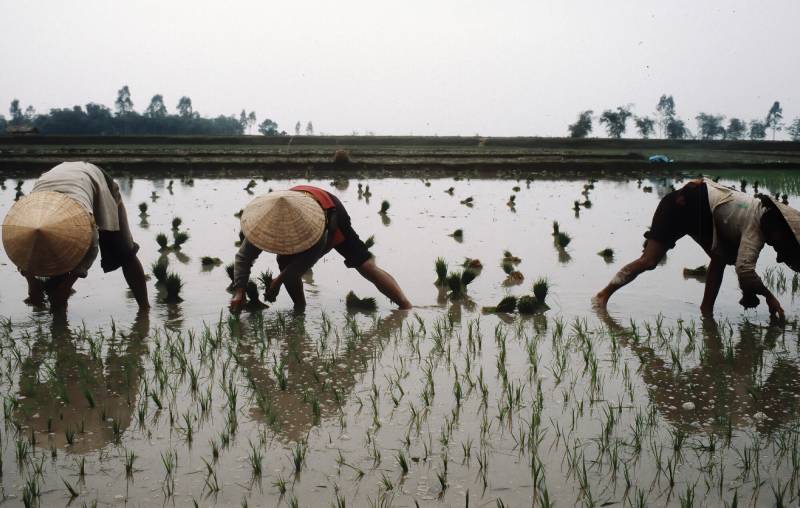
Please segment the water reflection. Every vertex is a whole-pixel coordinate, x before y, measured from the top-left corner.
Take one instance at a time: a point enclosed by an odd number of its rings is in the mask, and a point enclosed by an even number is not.
[[[40,328],[32,335],[29,353],[21,363],[19,383],[19,401],[13,414],[14,422],[33,436],[40,447],[66,448],[73,453],[85,453],[97,450],[118,439],[131,423],[143,369],[143,358],[147,351],[146,341],[150,324],[148,312],[141,311],[128,331],[111,329],[110,335],[89,332],[85,328],[71,329],[63,315],[54,317],[49,330]]]
[[[341,337],[323,323],[319,340],[312,339],[306,331],[306,316],[302,313],[277,316],[275,321],[265,323],[260,314],[252,314],[247,322],[239,322],[232,330],[244,375],[254,392],[254,403],[250,409],[250,416],[271,426],[278,437],[285,442],[296,442],[305,439],[312,428],[323,420],[344,415],[342,408],[371,363],[380,355],[385,341],[402,327],[408,312],[397,310],[376,319],[368,329],[362,330],[353,316],[349,316],[346,335]],[[281,352],[273,357],[265,340],[277,340]],[[344,342],[340,348],[336,342]]]
[[[745,321],[735,328],[728,323],[721,325],[712,319],[703,319],[701,327],[702,346],[694,344],[695,339],[689,336],[687,345],[680,343],[677,347],[685,346],[684,352],[700,346],[700,360],[697,366],[682,370],[678,361],[667,362],[663,358],[673,352],[671,344],[667,353],[656,351],[652,345],[657,339],[637,338],[633,331],[623,327],[605,311],[598,311],[598,316],[620,343],[634,352],[641,362],[640,371],[643,380],[648,386],[649,397],[664,417],[675,424],[692,428],[704,428],[708,431],[726,433],[731,428],[744,428],[754,425],[761,431],[768,432],[795,419],[800,399],[800,370],[796,361],[783,355],[776,355],[772,361],[765,360],[765,353],[774,351],[779,339],[784,338],[785,328],[778,324],[763,327]]]

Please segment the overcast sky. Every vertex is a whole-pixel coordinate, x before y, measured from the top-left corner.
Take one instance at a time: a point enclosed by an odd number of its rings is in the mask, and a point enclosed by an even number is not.
[[[701,111],[748,119],[763,118],[774,100],[782,102],[786,121],[800,116],[800,48],[797,24],[800,19],[800,0],[609,1],[473,1],[469,0],[355,1],[218,1],[0,0],[0,104],[4,115],[13,97],[42,111],[95,101],[112,107],[118,88],[129,84],[136,110],[143,111],[153,94],[162,93],[171,112],[181,95],[188,95],[201,115],[236,114],[243,108],[277,121],[282,129],[293,131],[295,122],[312,120],[318,132],[441,135],[562,135],[581,109],[599,110],[632,103],[637,114],[651,114],[661,93],[673,94],[679,115],[695,130],[694,116]]]

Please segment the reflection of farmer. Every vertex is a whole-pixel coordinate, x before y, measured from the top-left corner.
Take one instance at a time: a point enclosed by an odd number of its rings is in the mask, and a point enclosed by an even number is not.
[[[341,202],[333,195],[321,189],[309,186],[298,186],[286,191],[273,192],[255,199],[244,209],[241,221],[242,231],[245,236],[235,261],[234,276],[235,293],[231,301],[231,309],[235,311],[241,308],[245,300],[245,289],[249,279],[251,267],[261,251],[276,253],[280,274],[276,276],[266,294],[267,301],[274,301],[283,284],[298,310],[304,309],[305,305],[301,276],[331,249],[336,249],[344,258],[346,267],[354,268],[402,309],[411,308],[410,303],[393,277],[377,266],[371,254],[351,226],[350,218]]]
[[[676,372],[645,340],[637,340],[604,310],[598,310],[598,317],[619,340],[622,345],[631,349],[639,359],[642,379],[647,385],[650,399],[669,420],[675,423],[699,422],[704,425],[713,422],[729,421],[734,426],[749,425],[752,418],[765,417],[759,425],[763,427],[773,427],[793,419],[797,408],[796,398],[800,392],[800,370],[795,362],[782,357],[776,358],[768,374],[758,371],[764,366],[763,356],[765,349],[774,347],[776,336],[782,334],[783,328],[777,325],[770,326],[762,338],[759,328],[749,323],[743,324],[739,330],[739,342],[726,351],[722,333],[713,319],[704,319],[702,325],[703,347],[704,353],[696,367]],[[682,405],[691,402],[693,407],[687,408]]]
[[[149,307],[144,271],[136,255],[139,246],[133,241],[117,185],[101,168],[85,162],[65,162],[43,174],[36,182],[30,194],[17,202],[9,211],[3,224],[2,240],[9,257],[28,281],[29,302],[37,306],[43,302],[43,292],[47,291],[52,309],[64,309],[74,284],[78,278],[85,278],[99,251],[103,270],[109,272],[121,267],[125,278],[141,308]]]
[[[796,271],[800,271],[800,213],[765,196],[753,197],[718,184],[708,179],[691,181],[679,190],[667,194],[660,202],[655,212],[642,255],[636,260],[622,268],[604,289],[595,296],[594,302],[603,309],[609,298],[619,289],[632,281],[645,270],[652,270],[678,239],[688,235],[706,251],[710,259],[701,310],[705,316],[711,314],[722,281],[725,264],[734,264],[743,296],[740,303],[746,307],[758,306],[758,295],[764,296],[772,316],[783,318],[784,312],[778,301],[756,273],[756,262],[765,243],[771,245],[777,253],[777,262],[783,262]]]

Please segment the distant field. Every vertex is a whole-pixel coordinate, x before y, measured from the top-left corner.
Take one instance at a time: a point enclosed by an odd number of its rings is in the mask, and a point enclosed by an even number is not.
[[[465,137],[290,136],[280,137],[248,136],[229,137],[155,136],[105,137],[101,136],[73,137],[53,136],[16,137],[0,136],[0,171],[39,170],[63,160],[90,160],[113,169],[203,168],[208,169],[330,169],[339,167],[357,169],[457,169],[576,170],[623,171],[652,169],[647,157],[654,154],[665,154],[676,161],[669,168],[677,170],[712,169],[800,169],[800,143],[788,142],[643,140],[637,139],[503,138]],[[348,150],[351,163],[333,164],[333,155],[336,149]]]

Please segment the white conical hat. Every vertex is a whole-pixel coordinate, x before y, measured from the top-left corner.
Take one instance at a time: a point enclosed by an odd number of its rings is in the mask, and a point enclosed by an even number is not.
[[[303,192],[286,190],[273,192],[253,199],[244,209],[241,219],[241,229],[248,241],[260,249],[269,252],[279,254],[294,254],[307,250],[319,241],[324,231],[326,221],[324,211],[314,198]]]
[[[61,193],[44,191],[30,194],[17,201],[8,212],[2,225],[2,242],[11,261],[26,274],[36,276],[49,276],[60,275],[70,271],[83,259],[91,245],[94,229],[94,223],[91,215],[81,204]]]

